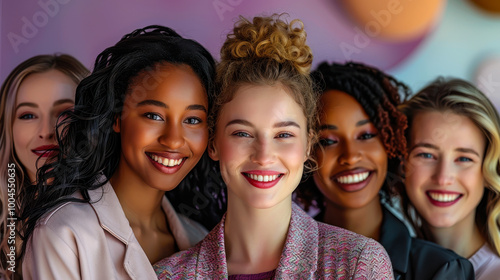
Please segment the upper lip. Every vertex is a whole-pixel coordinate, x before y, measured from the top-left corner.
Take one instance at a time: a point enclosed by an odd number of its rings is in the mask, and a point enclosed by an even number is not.
[[[145,152],[149,155],[155,155],[163,158],[174,159],[174,160],[186,158],[188,156],[183,155],[179,153],[173,152]]]
[[[461,194],[463,193],[454,191],[438,190],[427,190],[429,191],[425,191],[428,192],[434,193],[445,194]]]
[[[58,150],[59,148],[59,146],[57,145],[42,145],[44,146],[40,146],[32,150],[33,151],[41,151]]]
[[[284,173],[282,172],[281,172],[270,170],[250,170],[246,171],[241,172],[243,173],[258,175],[279,175]]]

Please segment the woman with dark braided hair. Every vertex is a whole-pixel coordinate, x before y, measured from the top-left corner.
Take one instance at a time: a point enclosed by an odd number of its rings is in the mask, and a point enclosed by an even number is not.
[[[148,26],[126,35],[115,45],[103,51],[97,58],[92,74],[81,82],[77,89],[74,111],[66,111],[57,128],[60,152],[56,160],[43,166],[39,171],[37,185],[27,191],[22,213],[24,240],[24,253],[23,272],[25,279],[154,279],[153,263],[178,251],[191,247],[204,237],[207,232],[201,225],[176,212],[165,196],[165,192],[176,188],[206,154],[208,135],[207,119],[212,100],[215,63],[210,53],[195,41],[183,38],[170,28],[159,26]],[[207,165],[199,164],[208,171]],[[197,178],[206,176],[198,174]]]
[[[385,205],[390,206],[397,193],[395,185],[402,182],[397,176],[399,167],[406,150],[406,142],[404,132],[407,125],[406,117],[396,108],[410,93],[408,87],[390,76],[375,68],[358,63],[330,64],[324,62],[311,74],[322,93],[320,103],[319,144],[315,149],[319,167],[312,177],[300,186],[297,192],[297,200],[308,210],[314,203],[319,209],[319,214],[314,218],[325,223],[341,227],[377,240],[384,246],[392,261],[395,279],[473,279],[473,271],[470,263],[452,252],[429,242],[412,238],[404,223],[397,218]]]

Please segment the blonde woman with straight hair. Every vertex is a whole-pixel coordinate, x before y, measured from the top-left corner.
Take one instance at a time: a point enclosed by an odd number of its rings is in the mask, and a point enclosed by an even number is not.
[[[408,118],[409,127],[407,133],[409,151],[405,164],[405,188],[401,190],[403,195],[403,206],[408,217],[415,227],[418,235],[423,238],[437,243],[470,260],[474,267],[476,279],[498,279],[500,272],[500,127],[499,116],[493,105],[484,94],[468,82],[457,79],[447,80],[440,78],[423,89],[400,108]]]
[[[1,207],[1,264],[0,277],[3,273],[7,277],[11,277],[13,270],[18,271],[15,266],[19,263],[18,254],[13,252],[22,248],[19,239],[9,238],[14,232],[14,228],[6,226],[15,220],[6,220],[17,216],[23,189],[35,183],[37,167],[41,166],[53,152],[57,150],[54,134],[56,121],[62,111],[73,106],[76,88],[78,84],[89,72],[79,61],[70,55],[61,54],[59,55],[39,55],[28,59],[17,66],[9,75],[4,82],[1,89],[0,110],[0,185]]]

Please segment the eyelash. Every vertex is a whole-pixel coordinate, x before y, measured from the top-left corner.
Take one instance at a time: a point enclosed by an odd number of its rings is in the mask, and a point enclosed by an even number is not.
[[[281,132],[276,135],[276,138],[282,139],[285,138],[290,138],[295,136],[291,133],[287,132]],[[241,131],[237,131],[232,134],[233,136],[242,137],[252,137],[249,133]]]
[[[19,116],[19,119],[26,120],[31,119],[35,119],[36,117],[35,115],[30,113],[25,113],[27,114],[23,114]],[[29,116],[31,117],[28,117]]]
[[[368,140],[373,138],[377,136],[377,134],[376,133],[372,133],[366,132],[368,133],[364,133],[359,137],[358,138],[358,139],[363,140]]]
[[[330,146],[335,144],[339,142],[336,140],[325,138],[323,138],[319,140],[319,144],[324,147]]]
[[[187,117],[183,122],[187,124],[194,125],[202,123],[202,121],[200,118],[194,117]],[[146,113],[145,112],[144,116],[149,119],[157,121],[163,121],[164,119],[158,114],[150,112]]]

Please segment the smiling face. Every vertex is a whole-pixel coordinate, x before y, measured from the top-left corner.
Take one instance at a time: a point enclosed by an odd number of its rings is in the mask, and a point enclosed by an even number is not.
[[[352,97],[346,93],[332,89],[323,94],[320,101],[323,107],[320,117],[320,143],[324,149],[323,152],[319,147],[316,152],[320,169],[314,173],[314,181],[329,203],[333,203],[336,207],[346,209],[354,209],[361,208],[371,203],[379,203],[378,193],[384,182],[387,172],[387,154],[377,130],[359,103]]]
[[[221,174],[228,188],[229,203],[241,202],[250,207],[260,209],[270,208],[284,201],[291,201],[291,194],[300,181],[307,156],[308,142],[307,123],[302,109],[281,85],[271,86],[254,86],[248,85],[239,88],[231,101],[223,105],[216,127],[216,133],[213,145],[209,150],[211,158],[220,162]]]
[[[31,74],[22,81],[17,93],[15,106],[15,116],[13,124],[13,138],[15,153],[26,170],[31,182],[35,182],[37,167],[42,166],[46,159],[57,150],[55,135],[55,127],[57,119],[62,112],[74,105],[75,93],[77,85],[72,79],[58,70],[53,69],[45,72]]]
[[[486,142],[484,135],[478,127],[467,117],[448,112],[440,112],[432,111],[418,113],[414,118],[411,128],[409,141],[410,145],[410,150],[405,167],[406,178],[405,182],[408,195],[412,203],[422,217],[432,228],[447,228],[452,227],[462,222],[468,221],[474,223],[475,209],[483,196],[485,182],[482,173],[482,165]]]
[[[208,100],[204,89],[200,81],[191,68],[185,65],[173,65],[165,63],[153,71],[141,73],[133,80],[124,102],[125,106],[121,117],[114,125],[114,131],[120,133],[121,143],[121,155],[117,174],[128,177],[123,181],[145,185],[164,191],[174,189],[197,163],[206,149],[208,138],[207,120]]]

